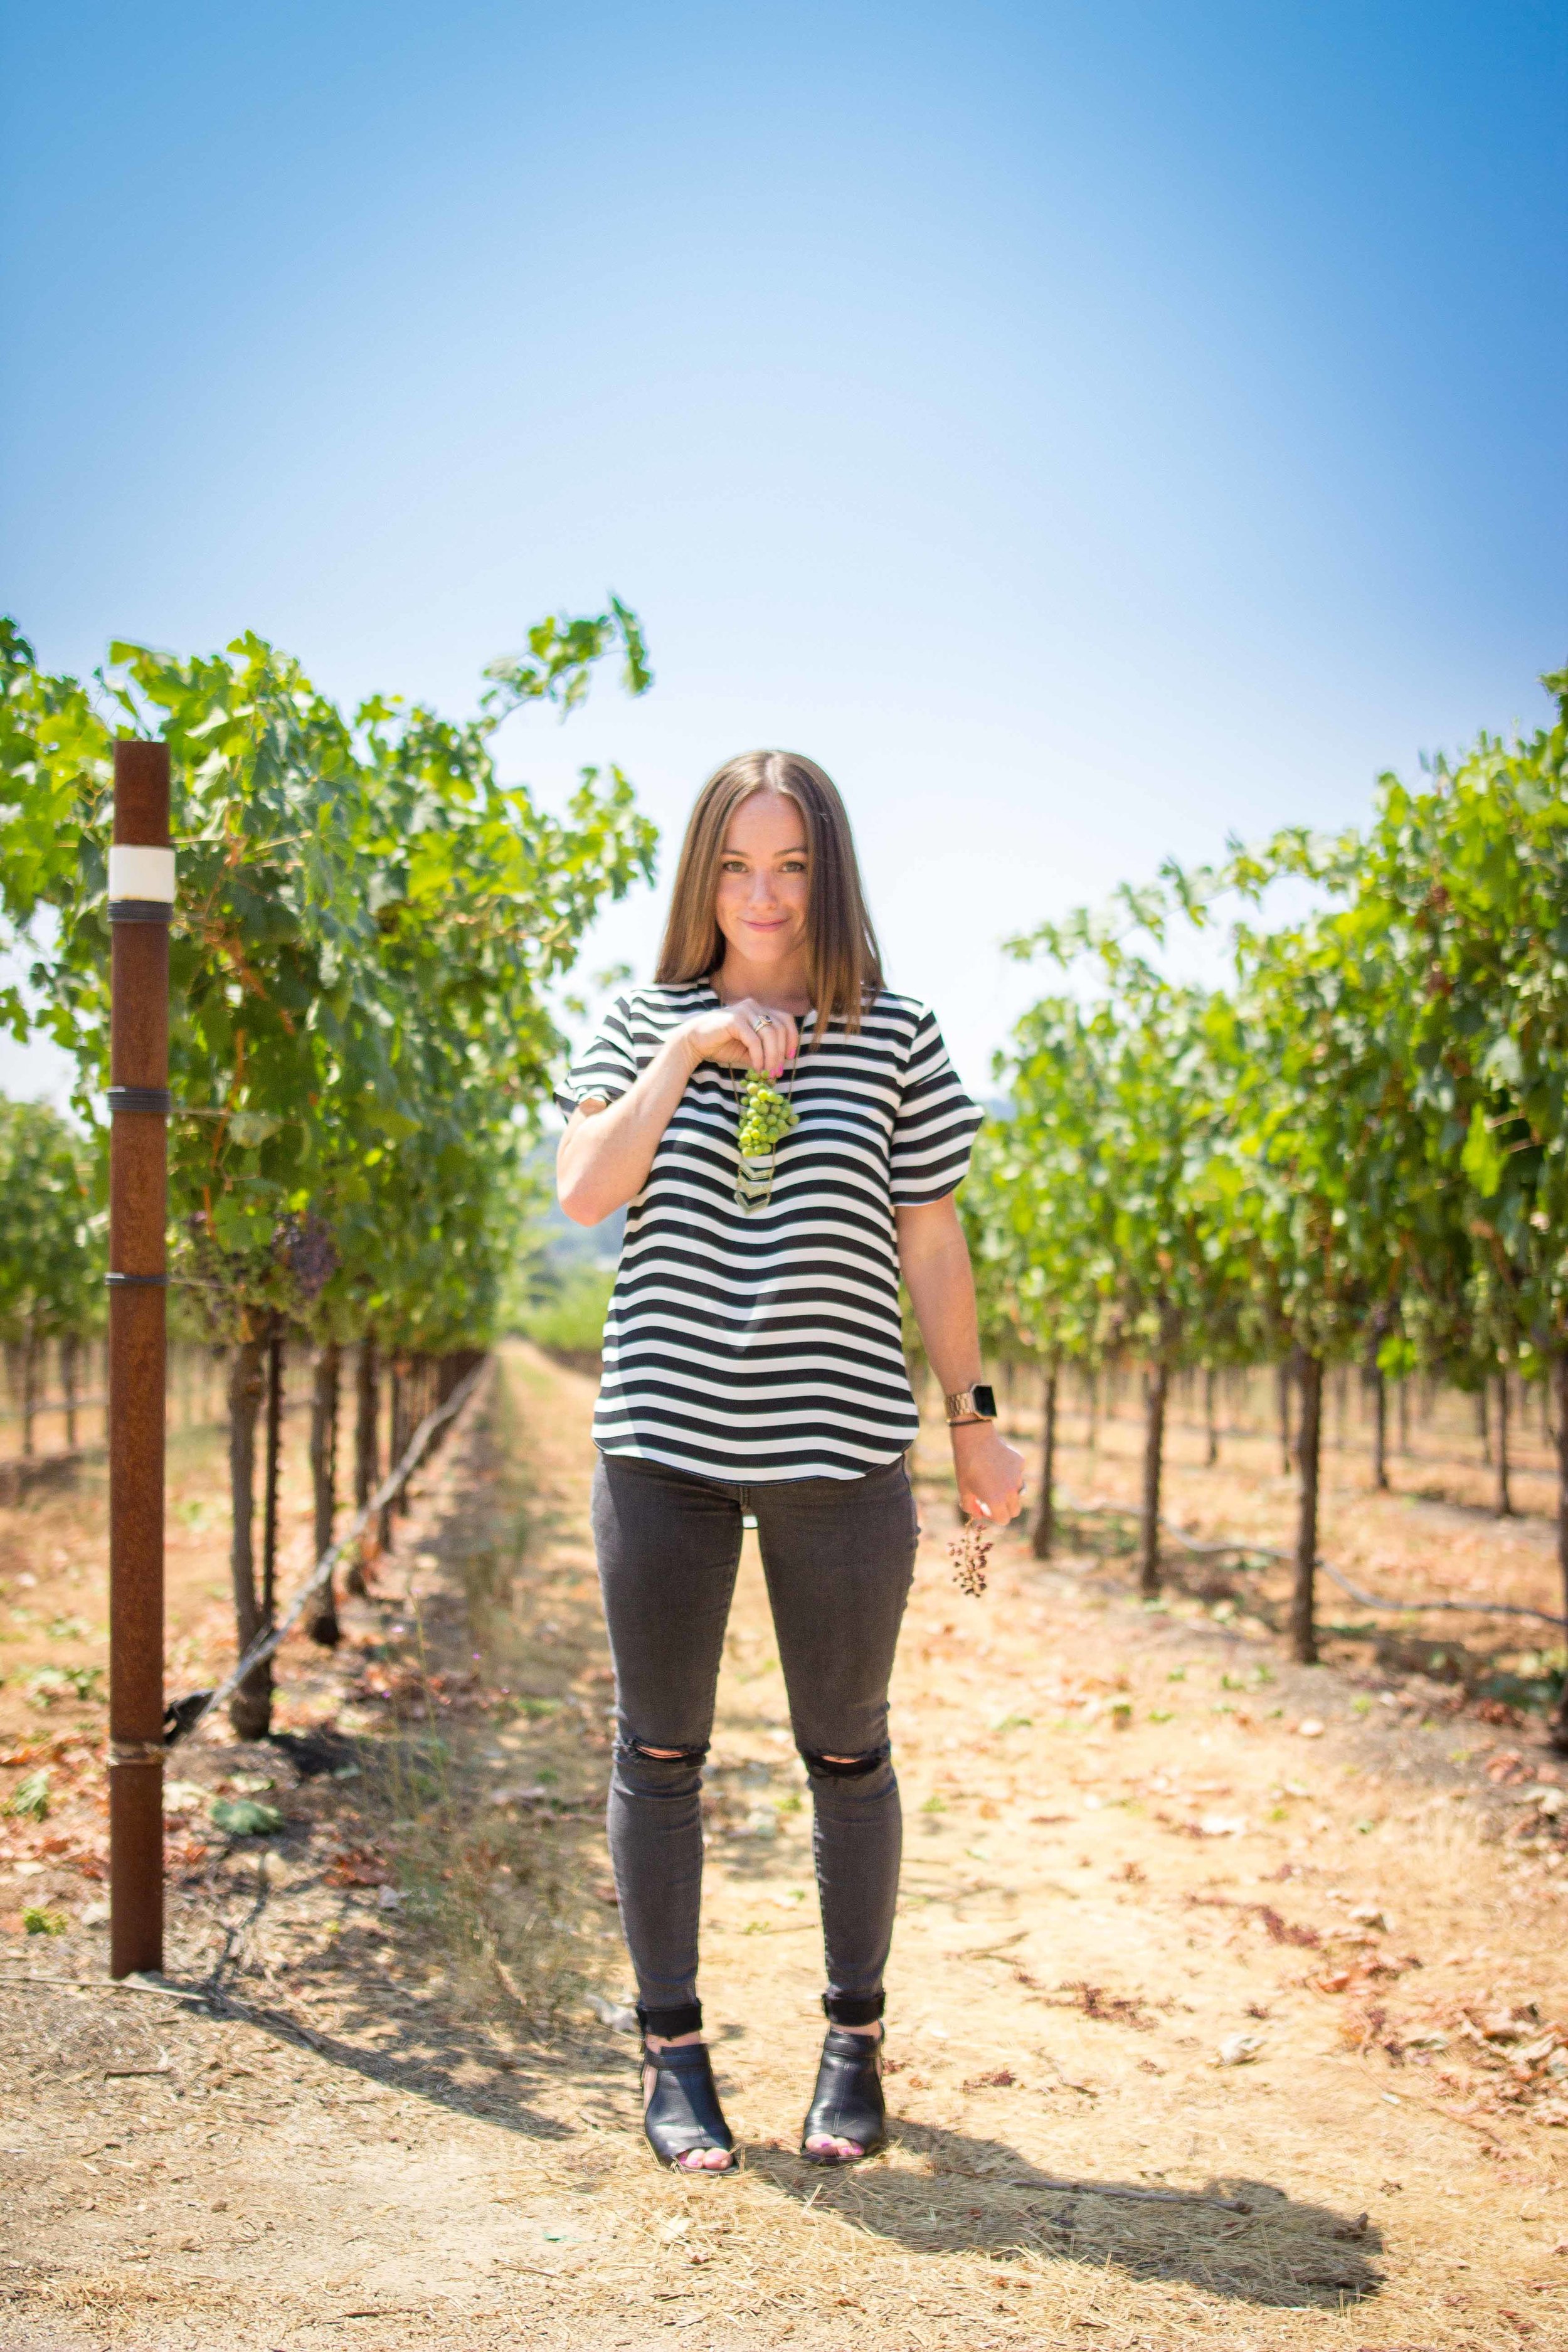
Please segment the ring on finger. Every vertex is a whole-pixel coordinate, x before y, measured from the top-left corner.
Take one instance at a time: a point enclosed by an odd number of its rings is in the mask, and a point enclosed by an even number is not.
[[[754,1031],[759,1034],[774,1024],[771,1015],[764,1013],[752,1017],[752,1025]]]

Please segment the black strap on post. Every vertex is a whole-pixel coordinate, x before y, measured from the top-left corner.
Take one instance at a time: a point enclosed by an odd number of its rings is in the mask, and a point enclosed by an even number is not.
[[[169,1116],[174,1108],[172,1095],[168,1089],[117,1086],[107,1089],[107,1100],[111,1113],[121,1111]]]
[[[166,925],[171,921],[173,909],[168,902],[157,900],[121,899],[108,901],[108,917],[110,923],[162,923]]]
[[[116,1287],[167,1287],[169,1284],[168,1274],[145,1274],[110,1272],[104,1277],[107,1286]]]

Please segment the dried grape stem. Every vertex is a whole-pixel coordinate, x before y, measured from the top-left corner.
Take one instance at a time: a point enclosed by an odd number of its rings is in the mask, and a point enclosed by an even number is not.
[[[992,1532],[978,1520],[967,1519],[960,1534],[949,1543],[948,1551],[953,1565],[954,1580],[961,1591],[971,1597],[982,1596],[987,1588],[987,1568],[992,1542]]]

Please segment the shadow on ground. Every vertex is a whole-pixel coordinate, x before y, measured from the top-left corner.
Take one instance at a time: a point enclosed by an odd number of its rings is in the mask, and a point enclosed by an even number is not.
[[[1268,2307],[1314,2303],[1329,2307],[1377,2294],[1384,2280],[1373,2260],[1383,2242],[1364,2214],[1352,2216],[1293,2199],[1270,2183],[1244,2179],[1215,2180],[1195,2193],[1161,2189],[1145,2181],[1058,2178],[1040,2170],[1003,2140],[901,2122],[893,2128],[898,2157],[918,2159],[829,2173],[774,2150],[752,2157],[750,2169],[790,2199],[835,2213],[872,2234],[923,2253],[971,2252],[1045,2255],[1114,2267],[1139,2278],[1186,2281],[1210,2294]]]

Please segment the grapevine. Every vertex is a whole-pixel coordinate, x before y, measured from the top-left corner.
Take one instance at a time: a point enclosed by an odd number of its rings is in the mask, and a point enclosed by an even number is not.
[[[383,695],[345,711],[314,688],[297,663],[253,635],[190,660],[121,643],[96,687],[43,672],[16,624],[0,615],[0,1025],[20,1037],[36,1024],[75,1055],[79,1110],[100,1186],[108,1036],[107,852],[115,732],[163,738],[169,749],[180,888],[171,939],[169,1194],[174,1285],[231,1354],[233,1576],[241,1648],[260,1622],[252,1541],[251,1453],[265,1363],[277,1374],[285,1345],[315,1349],[314,1405],[325,1428],[340,1348],[357,1341],[371,1373],[356,1486],[374,1486],[376,1364],[387,1367],[401,1434],[433,1357],[457,1358],[491,1337],[528,1208],[530,1120],[563,1045],[549,1015],[549,992],[603,902],[650,874],[655,834],[618,771],[587,771],[561,814],[497,775],[492,740],[509,714],[528,704],[579,704],[595,665],[618,646],[630,692],[650,682],[637,617],[614,600],[604,614],[549,617],[529,631],[526,651],[490,666],[476,714],[459,721]],[[59,1311],[34,1272],[24,1297],[11,1267],[41,1265],[0,1213],[0,1339],[50,1338]],[[90,1196],[76,1210],[82,1287],[101,1299]],[[315,1449],[318,1528],[331,1523],[331,1449]],[[247,1738],[266,1730],[266,1696],[245,1687],[235,1702]],[[4,1126],[0,1162],[17,1148]]]
[[[1122,891],[1111,910],[1044,923],[1011,949],[1092,972],[1094,984],[1043,997],[1014,1032],[1010,1102],[976,1152],[976,1182],[965,1203],[987,1332],[1037,1359],[1045,1391],[1041,1557],[1050,1549],[1051,1401],[1060,1363],[1095,1370],[1131,1358],[1147,1370],[1141,1589],[1158,1591],[1163,1427],[1172,1376],[1237,1362],[1272,1362],[1279,1370],[1283,1461],[1300,1479],[1289,1640],[1299,1660],[1313,1662],[1323,1385],[1331,1368],[1363,1371],[1378,1396],[1373,1484],[1384,1487],[1383,1384],[1418,1370],[1504,1406],[1510,1377],[1552,1383],[1560,1468],[1558,1558],[1568,1607],[1568,671],[1542,680],[1556,707],[1551,724],[1509,741],[1489,737],[1414,789],[1384,776],[1368,831],[1327,841],[1296,828],[1197,874],[1166,866],[1157,888]],[[1140,948],[1161,951],[1179,914],[1206,923],[1227,895],[1237,898],[1228,987],[1179,987]],[[1275,928],[1252,915],[1266,889],[1283,877],[1311,882],[1319,897],[1308,913]],[[1499,1432],[1499,1512],[1509,1514],[1505,1440]],[[1568,1753],[1568,1700],[1563,1701],[1552,1738]]]

